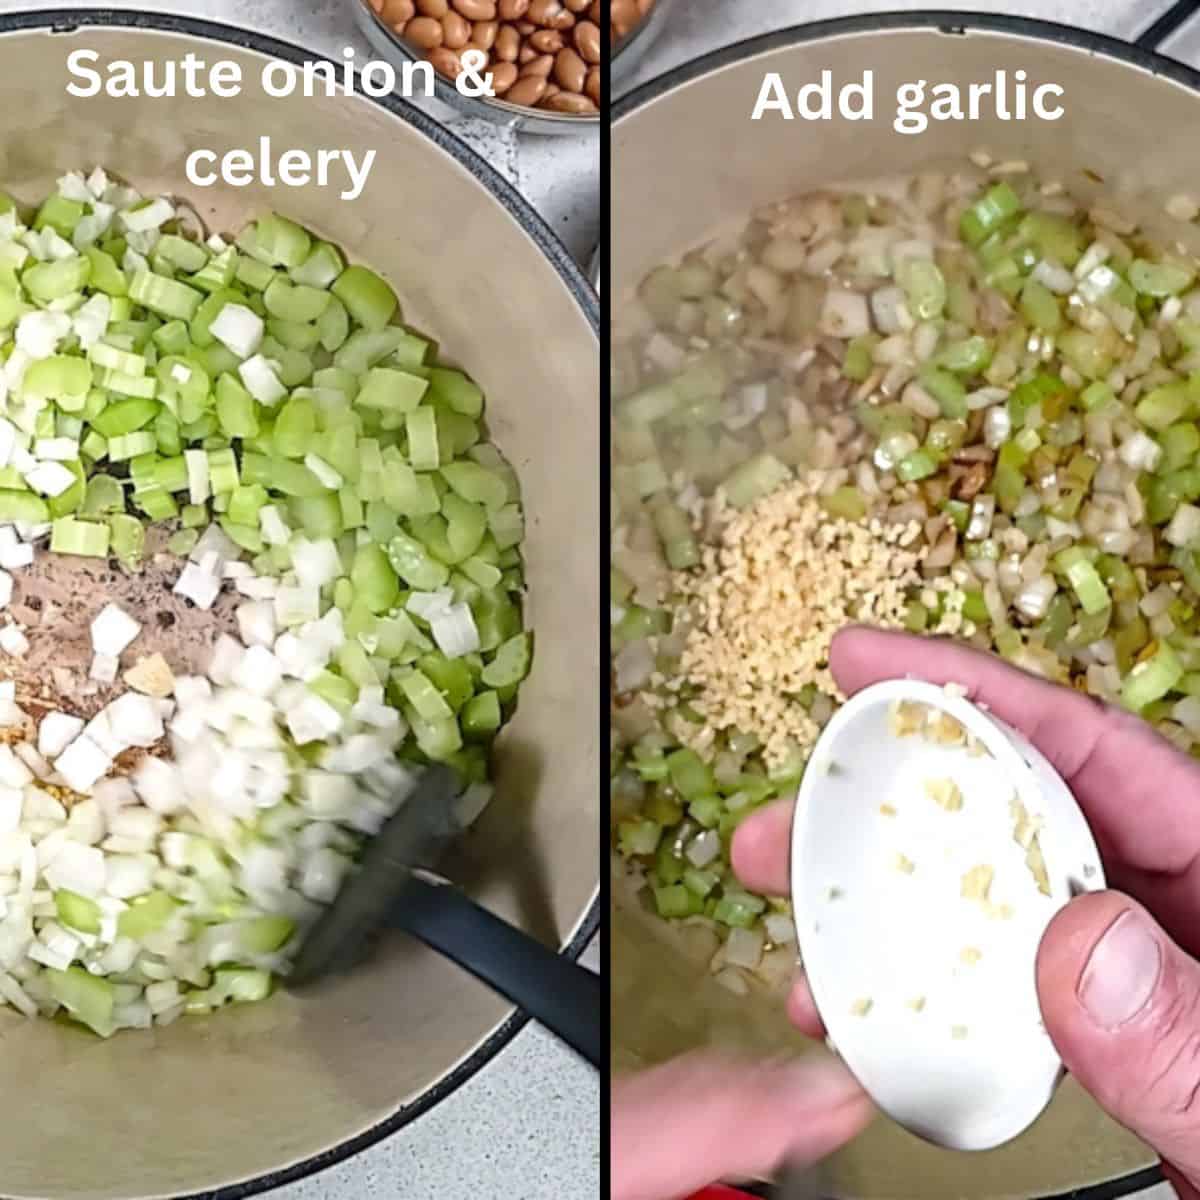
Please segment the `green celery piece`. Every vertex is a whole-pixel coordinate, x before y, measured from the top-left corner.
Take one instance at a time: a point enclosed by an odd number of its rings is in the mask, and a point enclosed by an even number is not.
[[[229,438],[247,438],[257,436],[260,428],[256,401],[234,375],[228,373],[218,376],[216,387],[216,414],[221,429]]]
[[[411,708],[405,708],[405,714],[408,719],[419,748],[426,757],[434,761],[448,761],[462,749],[462,737],[458,723],[453,716],[430,721],[423,718]]]
[[[327,353],[335,353],[342,348],[350,335],[350,318],[345,306],[335,297],[331,297],[330,302],[316,323],[321,345]]]
[[[114,987],[108,980],[92,975],[82,967],[72,966],[63,971],[48,968],[42,973],[48,992],[71,1016],[101,1036],[109,1036],[113,1031]]]
[[[388,558],[397,575],[410,586],[422,590],[434,590],[445,585],[449,578],[449,567],[431,558],[426,549],[419,541],[405,533],[397,533],[388,545]]]
[[[145,545],[145,526],[135,517],[122,512],[108,516],[108,523],[110,534],[110,551],[126,566],[134,569],[141,560]]]
[[[170,269],[163,273],[184,272],[192,274],[203,269],[209,260],[209,253],[202,245],[174,234],[167,233],[161,236],[154,248],[154,257]]]
[[[98,247],[92,245],[83,252],[91,267],[89,283],[92,289],[114,297],[125,297],[128,293],[128,280],[113,257]]]
[[[275,277],[276,272],[270,265],[263,263],[252,257],[244,255],[238,259],[235,274],[236,281],[252,291],[262,293]]]
[[[267,312],[272,316],[288,322],[307,323],[318,320],[330,303],[331,296],[328,291],[304,285],[291,284],[284,276],[276,276],[263,293],[263,299]]]
[[[440,465],[441,457],[438,442],[438,423],[436,410],[429,406],[422,406],[408,413],[405,418],[409,461],[413,468],[419,471],[435,470]]]
[[[212,293],[231,286],[236,278],[239,259],[235,246],[227,246],[224,250],[212,257],[187,280],[190,285],[206,293]]]
[[[184,528],[178,530],[168,539],[167,548],[169,552],[181,558],[189,555],[199,541],[199,532],[193,528]]]
[[[326,289],[335,281],[345,268],[345,263],[340,251],[332,244],[322,241],[316,241],[309,254],[301,265],[291,268],[289,274],[295,283],[315,288]]]
[[[82,409],[92,383],[92,365],[87,359],[65,355],[54,355],[30,363],[23,376],[22,387],[25,397],[52,400],[73,412]]]
[[[426,674],[416,668],[409,668],[395,676],[395,681],[401,692],[418,717],[424,721],[433,722],[453,717],[453,709],[446,699]]]
[[[467,460],[461,460],[445,464],[440,469],[441,474],[455,494],[472,503],[481,504],[491,512],[501,509],[508,501],[508,487],[500,476],[477,463]]]
[[[133,398],[112,402],[96,417],[92,419],[91,424],[102,436],[109,439],[141,429],[152,421],[160,410],[160,406],[157,401]]]
[[[204,994],[210,1007],[219,1007],[226,1003],[257,1003],[271,995],[272,975],[266,970],[243,967],[224,967],[217,969],[214,973],[212,986]],[[208,1011],[205,1006],[198,1011]]]
[[[163,928],[177,910],[178,904],[170,895],[163,891],[152,891],[131,900],[130,907],[121,913],[118,919],[118,934],[139,941],[146,936]]]
[[[311,401],[294,397],[285,403],[278,411],[274,429],[274,445],[276,453],[286,458],[301,458],[314,449],[316,437],[317,413]]]
[[[405,332],[401,326],[390,326],[378,331],[363,329],[356,330],[335,350],[333,366],[352,372],[356,376],[361,376],[372,367],[377,365],[393,353],[404,340]]]
[[[368,331],[378,331],[387,327],[397,313],[398,301],[393,289],[379,276],[361,265],[351,265],[345,270],[332,285],[331,291],[345,306],[351,317]]]
[[[187,285],[143,269],[135,274],[129,285],[129,295],[134,302],[160,316],[170,319],[192,320],[204,299],[203,294]]]
[[[501,708],[496,690],[488,690],[475,695],[464,704],[460,718],[462,731],[467,736],[486,740],[498,731],[501,723]]]
[[[1150,656],[1135,664],[1122,683],[1121,701],[1126,708],[1137,711],[1162,698],[1175,688],[1184,675],[1184,669],[1176,653],[1166,641],[1160,641]]]
[[[436,397],[446,403],[452,410],[473,419],[477,419],[481,416],[483,408],[483,395],[481,389],[461,371],[440,367],[431,369],[429,383]]]
[[[55,905],[59,922],[65,926],[89,934],[98,934],[100,930],[101,909],[94,900],[63,888],[54,894]]]
[[[1008,223],[1020,213],[1020,200],[1007,182],[1001,182],[992,186],[988,191],[965,210],[961,217],[959,229],[964,241],[971,246],[978,246],[991,234]]]
[[[110,537],[109,525],[79,520],[70,516],[61,516],[52,523],[50,548],[53,553],[103,558],[108,556]]]
[[[419,658],[417,665],[420,671],[432,681],[445,701],[455,713],[459,712],[474,693],[474,682],[469,668],[462,659],[448,659],[438,651]]]
[[[83,255],[54,261],[37,263],[26,270],[22,277],[22,284],[33,300],[43,305],[67,296],[82,289],[89,280],[92,268],[91,260]]]
[[[311,538],[335,538],[343,532],[344,526],[341,508],[340,493],[326,493],[312,497],[294,497],[287,503],[294,522]]]
[[[314,351],[320,343],[321,337],[319,328],[314,324],[291,322],[277,318],[270,318],[267,322],[267,331],[271,338],[289,350],[307,353]]]
[[[363,601],[371,612],[377,615],[388,611],[396,605],[400,591],[397,573],[399,566],[376,543],[369,543],[357,548],[350,576],[357,598]]]
[[[482,670],[481,679],[486,686],[492,688],[504,688],[520,683],[528,673],[531,661],[531,636],[527,633],[520,633],[501,644],[497,649],[493,658]]]
[[[374,367],[363,378],[355,402],[358,406],[381,413],[410,413],[417,408],[430,385],[428,381],[404,371],[386,367]]]
[[[295,923],[286,916],[269,915],[254,918],[238,923],[238,941],[243,953],[253,955],[273,953],[281,948],[292,936],[295,930]]]
[[[253,228],[251,242],[253,249],[248,251],[261,261],[291,269],[299,267],[305,262],[312,248],[312,237],[306,230],[294,222],[270,212],[261,216]],[[239,248],[244,248],[239,238]]]
[[[447,522],[447,541],[457,563],[474,554],[481,544],[487,531],[487,515],[484,507],[469,502],[454,494],[449,494],[442,500],[442,510]]]
[[[49,227],[69,242],[86,209],[81,202],[68,199],[58,194],[53,194],[43,202],[34,220],[34,229],[39,230]]]

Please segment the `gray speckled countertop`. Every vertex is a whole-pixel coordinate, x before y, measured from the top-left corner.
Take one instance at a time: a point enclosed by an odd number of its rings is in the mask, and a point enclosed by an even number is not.
[[[339,1165],[300,1182],[265,1194],[269,1200],[428,1200],[593,1200],[598,1196],[600,1168],[599,1089],[597,1074],[541,1028],[527,1026],[493,1061],[428,1114],[393,1137]],[[449,115],[456,131],[530,199],[582,264],[595,246],[598,215],[599,137],[516,137],[511,132],[438,109],[439,118]],[[357,49],[359,63],[375,56],[356,30],[350,6],[355,0],[126,0],[119,7],[200,17],[253,29],[336,58],[347,44]],[[0,0],[0,12],[97,7],[86,0]],[[598,970],[598,950],[594,944],[583,962]]]

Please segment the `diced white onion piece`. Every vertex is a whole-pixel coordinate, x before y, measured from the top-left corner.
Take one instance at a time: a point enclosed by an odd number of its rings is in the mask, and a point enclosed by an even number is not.
[[[1031,274],[1033,278],[1044,285],[1047,289],[1056,294],[1063,295],[1069,294],[1075,286],[1075,278],[1072,272],[1053,260],[1041,260],[1035,266]]]
[[[756,970],[762,958],[764,939],[762,931],[755,929],[732,928],[724,947],[724,960],[727,965],[750,970]]]
[[[269,407],[276,404],[287,395],[287,389],[280,381],[271,362],[259,353],[240,364],[239,373],[246,388],[255,399],[264,405]]]
[[[154,886],[155,857],[150,854],[111,854],[107,856],[105,890],[110,897],[128,900],[149,892]]]
[[[114,737],[126,746],[148,748],[161,739],[164,733],[164,728],[161,713],[154,698],[133,692],[126,692],[110,704],[105,711]]]
[[[311,540],[299,537],[291,542],[292,566],[301,588],[320,589],[344,573],[336,544],[330,539]],[[315,619],[319,614],[318,610],[308,619]]]
[[[334,900],[351,865],[350,860],[330,848],[321,848],[310,855],[302,866],[298,882],[300,890],[310,900],[326,904]]]
[[[113,760],[85,734],[80,734],[56,760],[55,766],[58,773],[72,790],[81,793],[88,793],[96,782],[109,771]]]
[[[259,645],[270,647],[275,641],[277,630],[273,603],[265,600],[255,600],[240,605],[237,611],[238,626],[242,641],[248,646]]]
[[[302,702],[289,710],[286,715],[286,725],[298,745],[304,745],[314,741],[322,740],[338,732],[342,725],[342,718],[336,709],[314,693],[310,693]]]
[[[93,620],[90,627],[92,646],[95,653],[118,657],[138,636],[143,626],[116,604],[109,602]]]
[[[795,927],[793,918],[783,913],[769,912],[764,918],[764,925],[768,940],[776,946],[787,945],[795,941]]]
[[[1192,546],[1200,542],[1200,507],[1186,503],[1181,503],[1176,510],[1164,533],[1165,540],[1178,547]]]
[[[93,898],[105,889],[106,866],[104,853],[96,848],[67,840],[44,871],[47,882],[56,890],[65,889]]]
[[[110,685],[115,682],[119,668],[119,659],[111,655],[98,654],[93,656],[89,668],[89,680],[105,685]]]
[[[826,295],[819,320],[819,331],[829,336],[848,339],[864,335],[870,331],[871,325],[867,299],[860,293],[832,288]]]
[[[719,831],[714,830],[706,830],[693,838],[684,851],[685,855],[695,868],[703,868],[720,856],[721,850],[721,843]]]
[[[75,484],[76,478],[74,474],[60,463],[51,461],[40,462],[23,474],[31,489],[44,495],[53,498],[62,494]]]
[[[192,562],[187,562],[184,567],[173,589],[173,593],[192,601],[198,609],[206,610],[211,609],[220,592],[222,582],[220,576]]]
[[[232,673],[232,683],[257,695],[265,697],[270,695],[283,680],[283,672],[277,659],[269,648],[259,643],[248,647],[240,658]]]
[[[432,616],[430,623],[430,629],[439,648],[447,658],[455,658],[478,651],[480,647],[480,636],[470,608],[464,601]]]
[[[71,461],[79,457],[79,444],[75,439],[67,437],[39,438],[34,445],[34,454],[38,459],[62,462]]]
[[[69,336],[72,326],[71,318],[62,312],[36,311],[23,315],[17,324],[16,345],[29,359],[43,359],[55,354],[60,341]],[[68,247],[74,255],[73,248]]]
[[[22,657],[29,651],[29,641],[21,629],[16,624],[9,624],[0,629],[0,650],[13,657]]]
[[[208,498],[210,493],[209,482],[209,468],[207,452],[202,449],[186,449],[184,454],[189,491],[190,502],[195,505],[203,504]]]
[[[60,755],[66,748],[83,730],[84,720],[71,714],[51,710],[42,719],[38,728],[38,740],[37,747],[40,753],[47,758],[53,759]]]
[[[283,519],[279,509],[273,505],[266,505],[259,511],[260,527],[264,540],[270,545],[285,545],[290,541],[291,531]]]
[[[409,596],[405,606],[406,610],[426,621],[430,621],[434,616],[449,609],[453,602],[453,589],[446,587],[430,592],[413,591]]]
[[[175,215],[175,208],[167,199],[159,197],[140,207],[126,210],[121,213],[121,220],[126,229],[132,233],[142,233],[158,229]]]
[[[1136,470],[1153,472],[1161,459],[1163,451],[1161,446],[1153,439],[1140,430],[1136,430],[1122,443],[1117,456],[1128,466]]]
[[[24,794],[21,788],[0,786],[0,834],[14,833],[20,825],[24,800]]]
[[[261,317],[246,306],[234,303],[226,303],[210,325],[210,333],[240,359],[247,359],[254,355],[262,342],[265,326]]]

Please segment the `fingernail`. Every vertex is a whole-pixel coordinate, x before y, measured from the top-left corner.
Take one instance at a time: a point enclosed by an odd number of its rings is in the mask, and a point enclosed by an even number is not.
[[[849,1070],[838,1059],[814,1058],[804,1059],[784,1067],[780,1083],[794,1101],[815,1109],[836,1107],[863,1096],[863,1090]]]
[[[1115,1029],[1133,1019],[1146,1005],[1153,993],[1161,971],[1161,952],[1158,940],[1149,922],[1141,912],[1131,909],[1121,915],[1108,929],[1094,948],[1080,979],[1077,996],[1094,1023],[1106,1029]]]

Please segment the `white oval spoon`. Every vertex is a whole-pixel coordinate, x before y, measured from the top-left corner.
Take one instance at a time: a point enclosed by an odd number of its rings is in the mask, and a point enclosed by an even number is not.
[[[927,1141],[958,1150],[986,1150],[1013,1138],[1034,1122],[1049,1102],[1063,1070],[1042,1022],[1035,986],[1035,957],[1049,920],[1076,894],[1104,888],[1103,870],[1093,836],[1073,796],[1045,758],[1018,733],[952,690],[907,679],[874,684],[845,703],[823,730],[801,783],[792,835],[792,893],[799,947],[817,1007],[834,1047],[881,1109]],[[900,724],[922,728],[897,736],[898,704]]]

